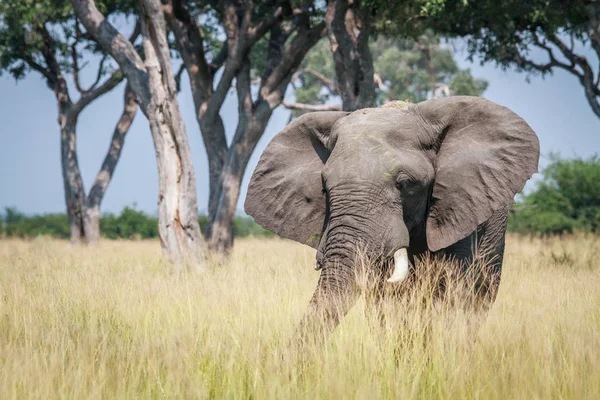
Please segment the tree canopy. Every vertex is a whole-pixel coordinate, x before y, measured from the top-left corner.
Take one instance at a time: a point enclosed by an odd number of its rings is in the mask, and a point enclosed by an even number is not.
[[[370,50],[373,56],[378,104],[396,100],[419,102],[433,96],[464,95],[481,96],[487,87],[487,81],[473,77],[469,69],[462,69],[458,67],[451,50],[442,46],[440,38],[430,33],[417,38],[394,38],[381,35],[370,42]],[[327,40],[321,40],[308,54],[296,76],[294,83],[296,104],[288,104],[291,108],[311,110],[301,105],[318,105],[331,102],[340,95],[335,78],[334,63]]]
[[[493,0],[461,1],[439,0],[424,0],[419,11],[403,29],[415,31],[432,28],[436,33],[449,37],[465,37],[470,57],[479,56],[483,62],[493,62],[504,68],[511,67],[526,73],[546,75],[558,69],[564,70],[577,78],[583,87],[586,98],[595,114],[600,118],[600,77],[599,73],[600,43],[600,2],[585,0],[535,0],[527,1],[515,0],[497,1]]]

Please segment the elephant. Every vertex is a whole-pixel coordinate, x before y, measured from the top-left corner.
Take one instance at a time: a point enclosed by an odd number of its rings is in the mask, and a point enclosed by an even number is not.
[[[371,259],[386,261],[372,265],[388,265],[387,273],[377,275],[384,285],[397,285],[408,276],[415,258],[426,253],[451,257],[466,265],[473,261],[476,250],[483,248],[494,272],[484,290],[486,300],[493,302],[497,293],[502,265],[509,208],[515,196],[538,169],[539,141],[531,127],[511,110],[480,97],[454,96],[413,104],[398,102],[352,112],[324,111],[305,114],[294,120],[273,138],[264,151],[250,180],[244,208],[257,223],[281,236],[316,248],[316,269],[321,270],[318,284],[307,311],[300,325],[302,332],[322,331],[323,336],[332,331],[361,295],[357,289],[355,253],[359,245]]]

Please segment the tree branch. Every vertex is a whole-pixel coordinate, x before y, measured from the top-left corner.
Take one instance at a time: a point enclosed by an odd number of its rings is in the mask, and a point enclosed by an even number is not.
[[[239,20],[236,5],[228,3],[224,8],[224,27],[228,49],[228,56],[223,73],[214,91],[207,104],[204,114],[209,121],[215,121],[218,115],[227,93],[231,87],[234,78],[235,78],[244,59],[244,46],[243,33],[239,31]]]
[[[250,47],[266,34],[266,32],[272,28],[276,23],[280,21],[285,14],[284,7],[280,6],[276,8],[274,13],[267,18],[262,20],[254,27],[248,28],[248,47]]]
[[[79,23],[77,19],[75,19],[75,38],[74,42],[70,45],[72,62],[73,73],[73,77],[77,91],[81,94],[85,93],[87,90],[82,89],[79,78],[79,68],[78,61],[77,46],[81,38],[81,32],[79,28]],[[104,62],[104,58],[100,61],[100,66],[96,83],[99,80],[103,62]]]
[[[316,105],[300,103],[290,103],[283,99],[282,105],[288,109],[292,110],[307,111],[311,112],[320,111],[342,111],[342,106],[334,104],[322,104]]]
[[[308,27],[309,22],[308,17],[304,24],[300,25],[297,33],[291,42],[286,44],[281,52],[281,59],[270,75],[265,79],[263,79],[262,86],[259,90],[260,97],[266,99],[272,109],[281,103],[285,89],[307,53],[326,33],[326,26],[324,22],[318,24],[311,28]]]
[[[181,56],[193,85],[195,85],[208,96],[212,90],[212,77],[208,63],[206,61],[206,57],[204,49],[204,38],[200,27],[184,5],[182,0],[173,0],[162,6],[166,21],[174,35],[177,48]]]
[[[44,77],[49,85],[56,81],[56,78],[48,68],[46,68],[35,61],[30,55],[22,54],[21,57],[30,67],[44,76]]]
[[[54,51],[55,46],[52,38],[44,23],[40,27],[39,32],[44,42],[44,47],[42,50],[42,54],[48,68],[54,76],[58,77],[62,75],[60,68],[55,56]]]
[[[221,68],[227,59],[228,55],[228,45],[227,41],[224,41],[219,52],[213,59],[209,64],[210,69],[213,76],[217,72],[219,68]]]
[[[319,80],[330,92],[331,94],[336,95],[340,95],[339,88],[335,82],[319,72],[310,67],[308,68],[304,68],[297,71],[294,75],[293,79],[297,79],[301,75],[305,73],[313,76]]]
[[[95,80],[87,91],[92,90],[98,85],[104,73],[103,68],[104,70],[104,65],[109,55],[105,54],[100,61],[98,67],[97,75]]]
[[[178,94],[181,90],[181,79],[182,75],[186,68],[184,63],[182,63],[179,67],[179,68],[175,76],[176,87]]]
[[[110,23],[98,10],[95,4],[94,0],[70,0],[77,16],[86,29],[98,42],[104,50],[112,56],[119,65],[121,70],[127,77],[133,91],[139,96],[142,104],[148,104],[150,100],[150,95],[148,85],[148,75],[143,61],[137,52],[133,44],[129,41],[120,33]]]
[[[138,107],[134,94],[128,84],[125,86],[123,111],[119,120],[114,130],[111,142],[101,168],[97,174],[93,185],[88,196],[88,207],[92,207],[99,206],[114,173],[115,169],[120,157],[125,137],[131,126],[137,111]]]
[[[80,98],[73,106],[73,112],[80,112],[88,105],[99,97],[107,93],[116,87],[120,83],[124,80],[124,76],[120,70],[117,70],[99,86],[91,90],[83,92]]]

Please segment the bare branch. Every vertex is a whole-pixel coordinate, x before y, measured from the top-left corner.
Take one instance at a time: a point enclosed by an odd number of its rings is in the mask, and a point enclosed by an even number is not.
[[[212,88],[212,77],[210,67],[206,61],[206,57],[204,49],[204,39],[202,31],[200,27],[185,6],[183,0],[173,0],[162,7],[167,24],[174,35],[177,48],[188,71],[189,77],[192,83],[192,87],[197,86],[199,90],[208,94]]]
[[[181,90],[181,77],[183,73],[185,70],[185,65],[186,64],[182,63],[179,68],[175,76],[176,87],[178,94]]]
[[[79,67],[78,60],[77,45],[79,44],[81,37],[81,32],[79,28],[79,23],[77,19],[75,19],[75,37],[74,42],[70,45],[71,51],[72,64],[73,72],[73,77],[77,91],[82,94],[86,92],[86,90],[82,89],[79,78]],[[98,76],[100,74],[101,69],[100,67]]]
[[[78,63],[78,58],[76,46],[79,43],[82,36],[79,26],[79,21],[76,19],[75,28],[76,35],[74,41],[71,46],[71,55],[73,63],[73,75],[76,88],[82,94],[84,94],[95,89],[99,83],[104,73],[104,64],[108,58],[108,54],[103,55],[99,63],[95,80],[88,89],[83,89],[79,79],[79,75],[80,69]],[[133,44],[139,35],[140,33],[140,22],[138,18],[135,25],[134,29],[128,40]]]
[[[249,47],[265,35],[265,33],[279,21],[284,15],[284,8],[280,6],[275,11],[271,16],[267,18],[262,20],[254,27],[248,28],[248,47]]]
[[[74,112],[80,112],[88,105],[99,97],[107,93],[116,87],[124,78],[124,76],[120,70],[117,70],[99,86],[95,87],[95,88],[88,91],[83,92],[80,98],[73,106]]]
[[[123,111],[119,120],[115,127],[109,149],[106,155],[101,168],[96,176],[94,183],[88,196],[88,207],[99,206],[110,182],[119,159],[124,142],[125,137],[133,121],[137,111],[138,106],[135,100],[135,96],[130,87],[126,84],[124,95],[124,100]]]
[[[553,49],[548,44],[541,40],[537,33],[532,32],[532,39],[535,45],[541,49],[546,51],[549,61],[545,63],[537,63],[530,59],[523,57],[518,51],[514,61],[520,66],[532,68],[544,74],[550,72],[555,67],[561,68],[575,75],[581,79],[582,75],[576,68],[575,58],[569,56],[568,48],[558,38],[554,38],[563,46],[557,46],[563,54],[571,63],[570,65],[557,60]],[[562,49],[567,49],[567,53],[566,55]]]
[[[135,93],[140,96],[140,100],[145,103],[149,103],[150,97],[148,86],[148,76],[143,61],[130,41],[129,41],[120,33],[113,26],[98,10],[93,0],[70,0],[77,16],[90,34],[96,39],[103,49],[113,57],[127,77],[130,85]]]
[[[568,71],[577,76],[585,90],[586,97],[593,111],[600,117],[600,105],[598,98],[600,95],[600,90],[594,80],[594,72],[585,57],[576,54],[553,33],[551,34],[547,34],[548,40],[554,44],[571,63],[570,67],[563,63],[559,63],[551,59],[551,62],[555,63],[555,65]],[[577,67],[581,68],[580,72]]]
[[[320,80],[325,87],[329,90],[331,94],[340,95],[340,92],[338,87],[334,81],[326,77],[326,76],[312,68],[304,68],[297,71],[294,75],[293,79],[297,79],[301,75],[305,73],[309,74]]]
[[[224,14],[224,27],[227,39],[228,47],[228,56],[223,73],[211,97],[207,104],[205,115],[209,121],[213,121],[218,117],[219,111],[223,103],[235,77],[243,63],[245,54],[243,44],[241,38],[242,34],[238,31],[238,24],[239,20],[236,6],[229,4],[225,7]]]
[[[290,103],[285,100],[282,103],[285,108],[292,110],[307,111],[311,112],[320,111],[342,111],[342,106],[334,104],[325,104],[315,105],[300,103]]]
[[[268,100],[272,109],[279,105],[283,96],[285,89],[308,51],[326,34],[326,24],[322,22],[310,28],[305,25],[310,22],[306,20],[306,24],[301,25],[293,40],[285,45],[281,52],[280,60],[274,68],[269,76],[263,79],[262,86],[259,91],[260,97]]]
[[[22,54],[21,57],[29,66],[31,68],[43,75],[46,80],[49,84],[53,83],[56,79],[56,78],[49,69],[41,65],[34,60],[30,55]]]
[[[58,76],[62,75],[60,68],[55,56],[54,51],[54,42],[45,24],[42,24],[38,32],[39,32],[43,39],[44,43],[44,47],[42,51],[42,54],[48,68],[54,76],[58,77]]]
[[[100,61],[98,67],[96,78],[95,80],[88,90],[93,90],[99,83],[104,73],[104,65],[109,55],[105,54]]]
[[[139,18],[138,18],[134,27],[134,29],[132,33],[128,39],[131,44],[133,44],[137,39],[141,33],[141,22]]]
[[[227,59],[228,55],[228,45],[227,41],[224,41],[219,52],[213,59],[209,64],[209,66],[213,75],[217,72],[219,68],[221,68]]]

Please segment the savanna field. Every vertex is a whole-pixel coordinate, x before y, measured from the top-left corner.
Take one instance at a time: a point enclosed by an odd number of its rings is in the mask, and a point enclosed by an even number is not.
[[[25,398],[251,398],[255,399],[276,398],[355,398],[600,399],[600,237],[582,235],[564,238],[540,239],[509,236],[500,295],[485,319],[444,303],[428,308],[420,301],[386,304],[385,326],[375,323],[361,299],[324,347],[300,363],[288,352],[288,343],[307,306],[319,275],[313,270],[314,249],[280,239],[239,239],[230,260],[209,262],[200,272],[176,273],[162,260],[158,241],[103,241],[92,248],[75,248],[63,240],[0,240],[0,398]]]

